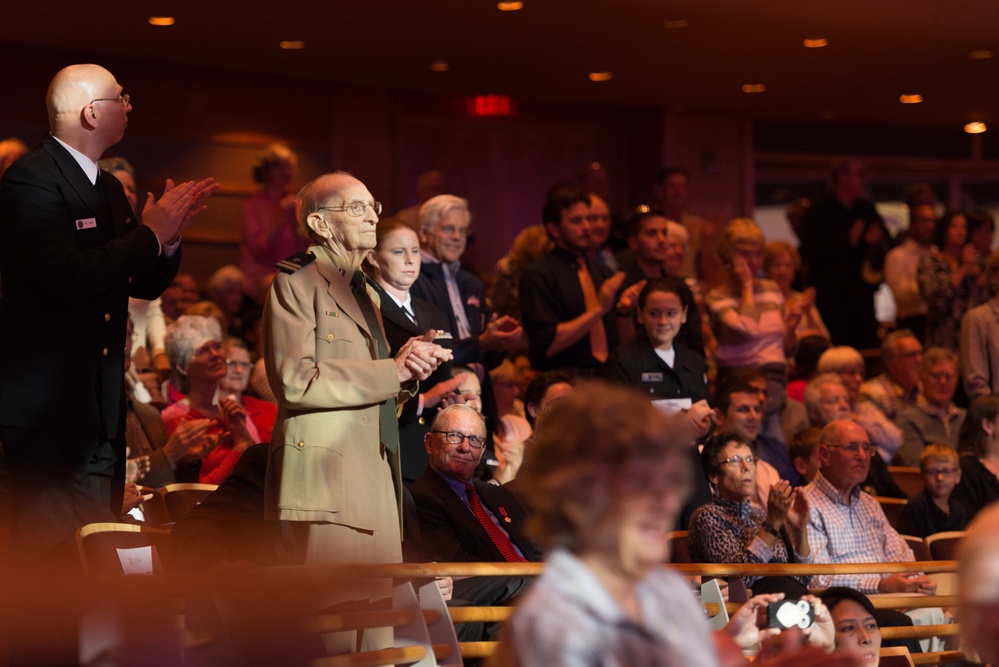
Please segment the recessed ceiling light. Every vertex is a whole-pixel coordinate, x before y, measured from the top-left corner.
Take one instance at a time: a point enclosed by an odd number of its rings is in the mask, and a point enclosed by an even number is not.
[[[824,47],[828,45],[828,40],[824,38],[817,38],[811,39],[807,38],[803,40],[804,46],[808,48],[820,48]]]
[[[300,40],[282,40],[279,44],[281,49],[290,50],[297,50],[305,48],[305,42]]]
[[[975,50],[971,52],[970,57],[973,59],[980,60],[991,59],[993,56],[993,52],[990,50],[986,50]]]
[[[602,72],[593,72],[589,73],[589,80],[596,82],[608,81],[613,78],[613,73],[609,71],[604,71]]]
[[[443,60],[435,60],[430,64],[429,69],[434,72],[445,72],[449,70],[449,66],[447,62]]]
[[[175,24],[175,18],[168,16],[153,16],[148,19],[148,23],[155,26],[171,26]]]
[[[497,3],[497,8],[501,11],[517,11],[523,8],[524,4],[521,0],[505,0]]]
[[[899,99],[901,103],[906,104],[919,104],[924,100],[920,94],[902,94]]]
[[[766,88],[765,84],[759,83],[755,84],[742,84],[742,91],[746,93],[760,93],[765,92]]]
[[[965,125],[964,130],[966,133],[973,134],[983,133],[987,130],[985,122],[976,121],[974,122],[970,122]]]
[[[689,21],[686,19],[674,19],[670,20],[664,20],[663,24],[665,28],[670,29],[677,29],[686,27],[689,25]]]

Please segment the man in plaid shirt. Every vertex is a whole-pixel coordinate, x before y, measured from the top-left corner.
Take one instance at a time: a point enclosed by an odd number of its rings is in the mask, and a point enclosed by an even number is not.
[[[889,522],[875,498],[861,491],[860,486],[867,477],[874,449],[864,429],[852,420],[837,420],[828,424],[821,433],[819,445],[820,472],[803,490],[810,506],[809,543],[815,563],[849,563],[910,562],[914,560],[913,552]],[[937,584],[923,574],[898,573],[889,575],[824,575],[813,577],[813,587],[848,586],[868,594],[910,592],[933,594]]]

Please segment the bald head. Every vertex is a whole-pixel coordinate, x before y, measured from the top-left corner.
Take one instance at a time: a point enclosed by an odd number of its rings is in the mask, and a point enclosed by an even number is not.
[[[46,99],[51,133],[95,160],[109,147],[121,140],[127,122],[125,116],[130,107],[118,101],[122,94],[122,88],[111,73],[104,68],[93,64],[80,64],[69,66],[59,71],[50,83]]]

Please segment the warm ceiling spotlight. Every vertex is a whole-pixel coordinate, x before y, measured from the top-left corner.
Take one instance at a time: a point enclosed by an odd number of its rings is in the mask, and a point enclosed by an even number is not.
[[[899,99],[901,103],[906,104],[918,104],[924,101],[920,94],[902,94]]]
[[[436,60],[431,63],[429,67],[430,71],[437,72],[446,72],[449,70],[449,66],[447,62],[443,60]]]
[[[670,29],[675,29],[684,28],[689,25],[689,21],[686,19],[675,19],[671,20],[664,20],[663,24],[665,28]]]
[[[828,45],[828,40],[824,38],[820,38],[810,39],[807,38],[803,40],[803,45],[808,48],[820,48],[824,47]]]
[[[975,134],[982,133],[986,132],[987,128],[985,122],[976,121],[967,123],[964,127],[964,132],[971,134]]]
[[[521,0],[505,0],[497,3],[497,8],[501,11],[517,11],[523,8],[524,4]]]
[[[175,18],[168,16],[153,16],[148,19],[148,23],[155,26],[171,26],[175,24]]]
[[[756,84],[743,84],[741,89],[745,93],[760,93],[765,92],[766,88],[765,84],[760,83]]]
[[[970,56],[972,59],[981,60],[991,59],[993,56],[993,52],[990,50],[985,49],[981,50],[975,50],[971,52]]]
[[[608,81],[613,78],[613,73],[609,71],[604,71],[602,72],[593,72],[589,73],[589,80],[596,82]]]
[[[282,40],[279,44],[280,48],[287,50],[299,50],[305,48],[305,42],[300,40]]]

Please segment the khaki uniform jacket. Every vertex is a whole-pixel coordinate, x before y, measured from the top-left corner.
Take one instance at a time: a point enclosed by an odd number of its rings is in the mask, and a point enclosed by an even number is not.
[[[393,359],[378,359],[377,344],[352,293],[349,272],[343,273],[328,250],[317,245],[308,249],[317,258],[291,274],[278,272],[264,309],[266,366],[269,383],[277,399],[279,409],[272,439],[265,484],[266,513],[269,519],[335,523],[365,530],[399,530],[398,492],[400,476],[397,457],[385,451],[379,432],[379,405],[390,398],[404,399],[416,393],[412,386],[403,394]],[[376,313],[380,310],[377,292],[367,287]]]

